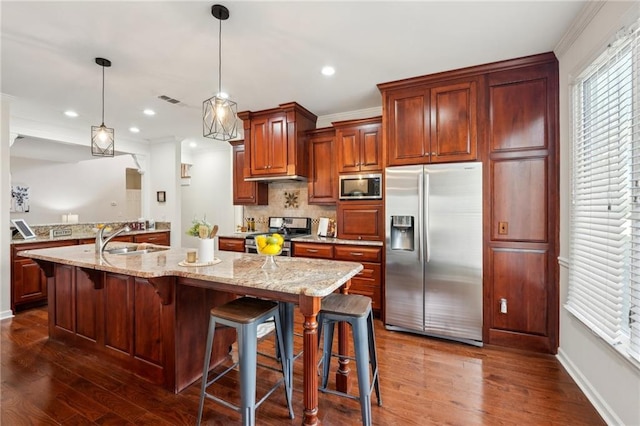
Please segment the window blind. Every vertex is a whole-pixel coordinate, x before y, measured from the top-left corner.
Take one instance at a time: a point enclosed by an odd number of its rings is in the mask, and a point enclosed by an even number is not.
[[[628,33],[608,48],[606,52],[584,71],[573,86],[572,185],[569,285],[566,307],[570,312],[611,345],[625,345],[627,353],[640,361],[640,139],[638,135],[640,104],[638,31]]]

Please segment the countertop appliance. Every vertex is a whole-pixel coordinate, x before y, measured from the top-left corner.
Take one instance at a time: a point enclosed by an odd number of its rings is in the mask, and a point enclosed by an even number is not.
[[[245,253],[257,253],[257,249],[255,239],[255,235],[278,233],[283,236],[284,240],[281,256],[292,256],[291,243],[291,238],[311,235],[311,218],[299,217],[269,217],[268,222],[268,231],[264,232],[259,232],[245,236]]]
[[[482,181],[482,164],[475,162],[391,167],[385,169],[386,265],[385,325],[387,329],[413,332],[482,346]]]

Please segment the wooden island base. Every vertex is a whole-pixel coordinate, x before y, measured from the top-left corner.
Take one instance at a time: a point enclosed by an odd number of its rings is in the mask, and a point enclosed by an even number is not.
[[[99,352],[118,362],[121,366],[150,381],[176,393],[180,392],[201,377],[210,309],[235,298],[235,294],[199,287],[178,285],[176,276],[147,279],[59,264],[41,265],[49,279],[49,334],[50,338]],[[231,344],[236,341],[235,330],[229,329],[216,334],[211,366],[218,364],[228,355]]]

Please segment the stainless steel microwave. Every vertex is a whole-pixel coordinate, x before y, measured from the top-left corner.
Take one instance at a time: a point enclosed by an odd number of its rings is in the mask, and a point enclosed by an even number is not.
[[[382,199],[382,174],[363,174],[359,175],[339,175],[339,198],[343,200]]]

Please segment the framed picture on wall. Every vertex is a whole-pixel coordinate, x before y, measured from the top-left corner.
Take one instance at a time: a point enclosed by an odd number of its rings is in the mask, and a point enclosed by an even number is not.
[[[15,213],[24,213],[29,212],[30,208],[29,203],[29,187],[22,185],[11,185],[11,201],[10,212]]]
[[[166,202],[166,192],[164,191],[157,191],[157,202],[163,203]]]

